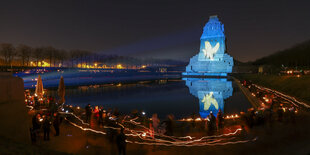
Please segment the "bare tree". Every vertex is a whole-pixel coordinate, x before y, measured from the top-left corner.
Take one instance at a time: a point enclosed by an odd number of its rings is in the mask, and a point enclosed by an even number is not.
[[[69,52],[69,56],[71,61],[71,66],[73,69],[74,65],[74,61],[79,57],[78,54],[79,50],[72,50]]]
[[[64,64],[64,60],[66,60],[68,55],[66,54],[68,54],[66,50],[59,50],[58,53],[58,57],[57,58],[61,64],[62,67]]]
[[[31,54],[31,47],[22,44],[18,46],[17,49],[18,56],[21,58],[22,62],[22,66],[25,66],[25,61],[27,62],[27,66],[29,65],[29,61]]]
[[[56,64],[59,59],[60,55],[59,57],[60,53],[58,49],[57,48],[54,52],[54,57],[53,66],[56,67],[57,65]]]
[[[16,54],[16,53],[15,49],[13,45],[8,43],[2,43],[0,46],[1,47],[0,52],[4,59],[4,63],[7,65],[12,65],[12,62]]]
[[[38,68],[38,62],[42,60],[43,52],[44,51],[43,48],[39,47],[40,48],[35,48],[33,52],[33,57],[34,57],[36,61],[36,65]],[[42,67],[42,62],[41,65]]]
[[[55,53],[56,49],[54,47],[48,46],[49,47],[44,47],[41,49],[45,52],[43,52],[45,57],[49,62],[49,67],[51,67],[53,59],[55,62]]]

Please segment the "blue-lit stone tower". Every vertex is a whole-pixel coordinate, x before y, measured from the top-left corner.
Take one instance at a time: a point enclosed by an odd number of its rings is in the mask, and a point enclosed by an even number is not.
[[[199,99],[199,113],[202,118],[205,118],[210,114],[211,110],[215,117],[220,109],[224,114],[224,104],[225,106],[224,100],[232,96],[233,91],[232,82],[227,80],[226,78],[183,78],[184,81],[185,79],[186,84],[189,89],[190,93]]]
[[[225,54],[226,49],[225,42],[224,26],[219,20],[217,16],[210,16],[208,21],[203,29],[203,33],[200,39],[201,40],[199,53],[191,58],[189,63],[186,68],[186,72],[182,72],[184,76],[227,76],[227,73],[232,73],[233,62],[233,58],[226,53]]]

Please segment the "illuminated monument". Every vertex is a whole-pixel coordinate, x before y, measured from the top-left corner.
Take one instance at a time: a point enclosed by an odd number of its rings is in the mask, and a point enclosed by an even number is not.
[[[186,72],[183,73],[184,76],[227,76],[227,73],[232,73],[233,62],[233,58],[225,53],[226,49],[225,42],[224,26],[219,20],[217,16],[210,16],[209,20],[206,24],[203,30],[203,33],[200,39],[201,40],[199,53],[191,58],[189,63],[186,68]]]
[[[232,96],[233,91],[232,82],[227,80],[226,78],[213,78],[215,79],[209,78],[184,78],[182,79],[186,81],[186,84],[189,89],[190,93],[199,99],[199,111],[201,118],[205,118],[209,115],[211,111],[216,116],[219,110],[221,110],[224,114],[224,100]]]

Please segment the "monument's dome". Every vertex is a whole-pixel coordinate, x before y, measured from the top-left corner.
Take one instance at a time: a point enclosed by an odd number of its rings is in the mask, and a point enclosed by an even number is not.
[[[210,16],[208,21],[203,29],[203,33],[200,39],[204,39],[214,37],[225,37],[224,32],[224,26],[219,20],[217,16],[218,15],[213,15],[215,16]]]

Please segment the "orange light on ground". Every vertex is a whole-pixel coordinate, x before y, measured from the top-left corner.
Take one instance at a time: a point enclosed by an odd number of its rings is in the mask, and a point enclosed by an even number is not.
[[[201,118],[196,118],[195,121],[201,121]]]

